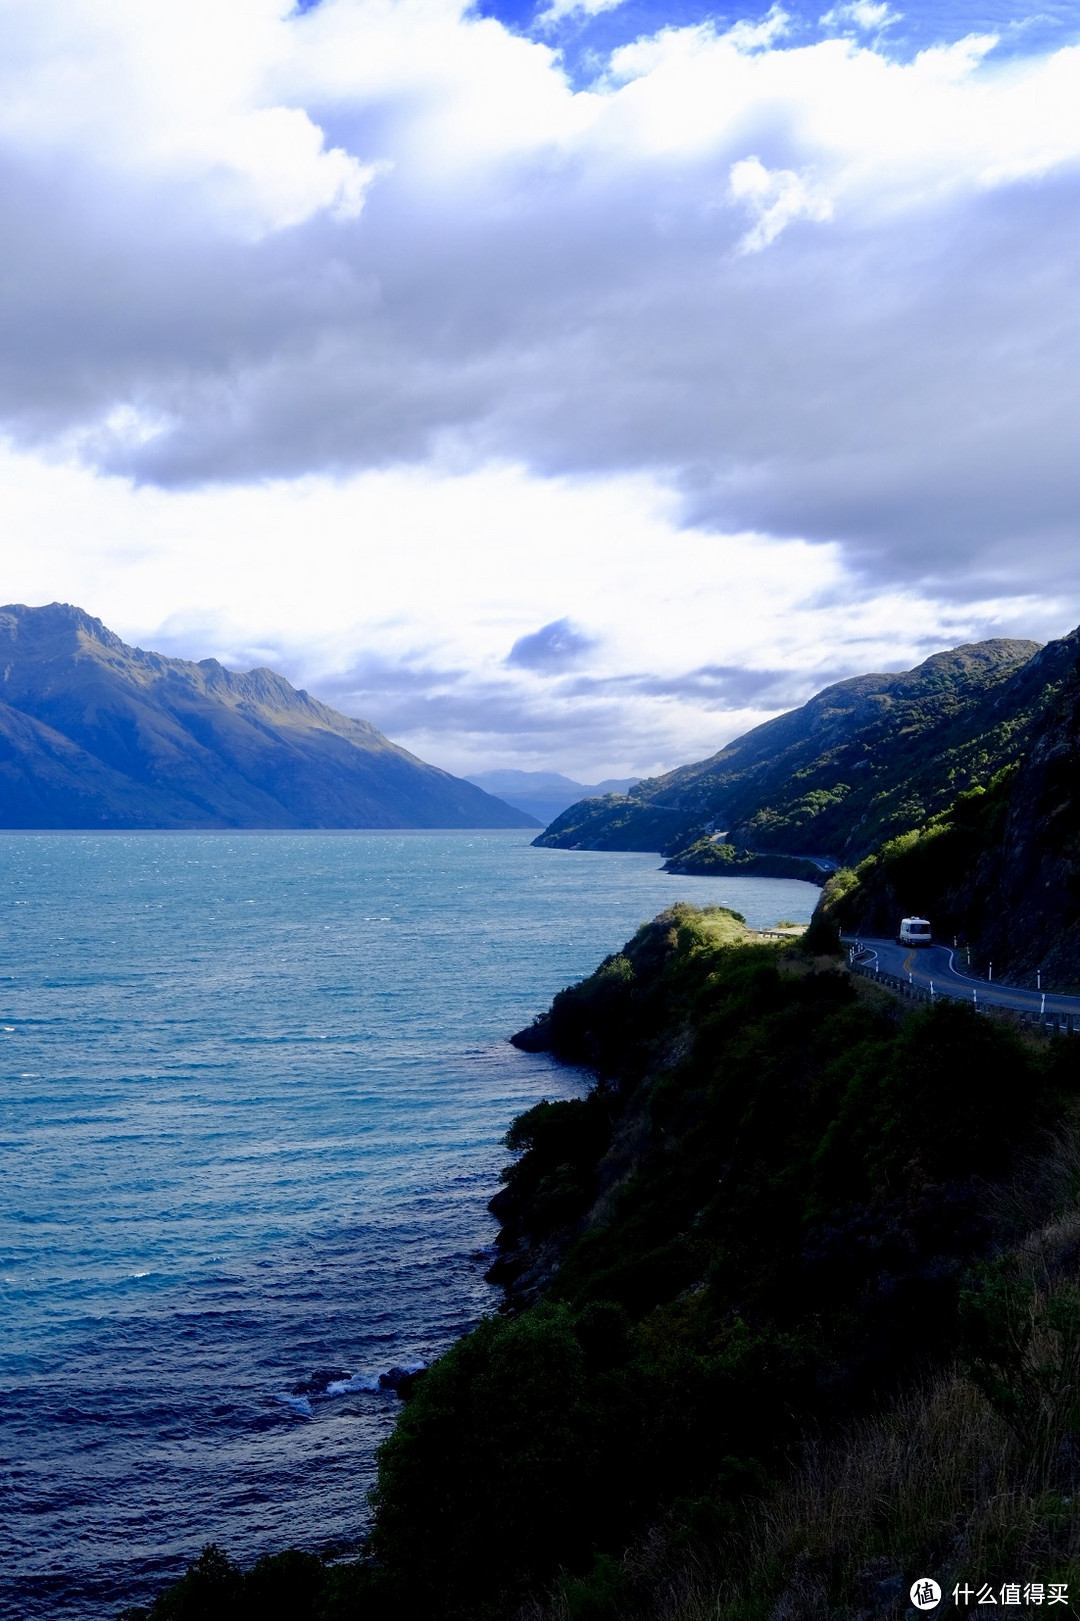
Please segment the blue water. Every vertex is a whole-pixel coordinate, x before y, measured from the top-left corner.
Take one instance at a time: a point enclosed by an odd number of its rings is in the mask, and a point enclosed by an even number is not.
[[[286,1544],[351,1546],[363,1532],[374,1448],[393,1423],[398,1398],[376,1386],[381,1370],[427,1361],[498,1302],[482,1278],[495,1228],[485,1208],[506,1155],[499,1141],[513,1115],[544,1096],[571,1095],[583,1078],[509,1046],[505,1038],[657,911],[678,898],[733,905],[757,925],[808,917],[818,891],[790,880],[674,878],[660,873],[656,856],[534,850],[520,834],[6,835],[0,837],[0,1285],[0,1491],[2,1616],[97,1621],[151,1595],[213,1536],[243,1561]],[[295,1394],[316,1369],[336,1370],[327,1394]]]

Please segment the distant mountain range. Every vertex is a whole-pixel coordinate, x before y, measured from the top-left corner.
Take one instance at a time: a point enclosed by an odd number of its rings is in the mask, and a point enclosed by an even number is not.
[[[190,662],[131,647],[78,607],[55,603],[38,609],[15,604],[0,609],[0,828],[225,829],[352,828],[525,828],[537,820],[478,787],[424,762],[386,738],[371,723],[341,715],[266,668],[235,674],[213,659]]]
[[[675,871],[713,871],[748,863],[810,877],[804,858],[820,858],[826,865],[856,862],[886,840],[917,826],[948,806],[958,793],[986,781],[1017,758],[1075,655],[1070,638],[1043,649],[1031,641],[995,639],[938,653],[908,672],[864,675],[828,687],[800,708],[749,731],[709,759],[639,783],[626,794],[586,799],[563,812],[535,842],[548,847],[662,851]]]
[[[504,769],[475,774],[465,779],[534,817],[543,825],[548,824],[571,805],[585,798],[611,793],[624,794],[641,779],[635,778],[609,779],[592,785],[582,784],[558,773]]]

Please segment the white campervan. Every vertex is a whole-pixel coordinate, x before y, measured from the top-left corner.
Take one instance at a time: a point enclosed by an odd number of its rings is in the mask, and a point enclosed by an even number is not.
[[[902,918],[898,939],[900,944],[912,946],[926,946],[932,943],[931,927],[929,921],[923,918],[915,917]]]

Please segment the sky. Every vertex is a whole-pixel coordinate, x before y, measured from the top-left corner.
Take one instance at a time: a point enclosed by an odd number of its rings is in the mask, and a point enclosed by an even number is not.
[[[585,780],[654,773],[711,753],[732,737],[845,675],[907,667],[936,649],[992,635],[1050,638],[1080,622],[1080,453],[1080,5],[853,3],[712,9],[705,0],[154,0],[0,0],[0,601],[74,601],[138,646],[244,668],[263,663],[449,770],[547,769]]]

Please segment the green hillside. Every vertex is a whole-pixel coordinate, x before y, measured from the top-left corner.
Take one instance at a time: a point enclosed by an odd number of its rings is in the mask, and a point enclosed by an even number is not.
[[[1049,647],[1056,671],[1069,659],[1063,678],[1047,686],[1045,700],[1025,731],[1025,748],[1014,763],[980,786],[963,794],[941,812],[901,831],[853,868],[836,873],[825,889],[821,911],[847,931],[872,935],[892,934],[901,915],[928,915],[940,937],[956,936],[969,947],[976,968],[994,962],[997,975],[1032,985],[1039,969],[1043,986],[1070,990],[1080,986],[1080,634]]]
[[[659,850],[674,858],[673,871],[715,871],[718,857],[706,847],[719,834],[736,848],[776,855],[858,860],[882,842],[944,809],[959,792],[985,781],[1018,757],[1030,727],[1075,654],[1070,638],[1041,650],[1032,642],[1000,639],[940,652],[909,672],[858,677],[827,688],[802,707],[754,729],[707,760],[637,784],[629,793],[582,801],[559,816],[534,842],[556,848]],[[810,876],[781,865],[767,870]]]

